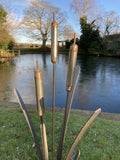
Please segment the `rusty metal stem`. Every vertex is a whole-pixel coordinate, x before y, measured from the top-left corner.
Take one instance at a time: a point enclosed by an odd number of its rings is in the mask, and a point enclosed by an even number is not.
[[[80,72],[80,68],[79,66],[75,68],[73,83],[72,89],[70,93],[68,90],[67,95],[66,104],[64,116],[63,122],[61,130],[59,145],[58,150],[57,160],[61,160],[62,158],[62,153],[65,137],[67,125],[69,119],[70,111],[74,95],[77,83],[78,77]]]
[[[52,160],[54,160],[54,127],[55,123],[54,125],[55,121],[54,123],[55,119],[54,121],[55,117],[54,118],[55,113],[55,63],[53,63],[53,100],[52,113]]]
[[[43,124],[43,116],[40,116],[41,124]]]
[[[63,148],[65,137],[66,130],[68,119],[68,112],[69,108],[68,110],[69,104],[69,93],[71,92],[67,92],[66,106],[65,109],[64,118],[62,127],[62,131],[61,132],[59,146],[58,151],[57,160],[61,160],[62,158],[62,154]]]

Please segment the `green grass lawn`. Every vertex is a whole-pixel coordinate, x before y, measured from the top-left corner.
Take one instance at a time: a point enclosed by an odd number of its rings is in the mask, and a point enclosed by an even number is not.
[[[32,148],[33,142],[34,144],[32,137],[25,119],[23,113],[18,109],[10,109],[0,108],[0,160],[37,160],[36,148]],[[120,122],[105,120],[97,118],[88,129],[84,136],[82,138],[76,150],[80,149],[81,153],[80,160],[119,160],[120,158]],[[62,159],[64,160],[73,141],[79,131],[88,118],[89,117],[83,117],[76,115],[71,115],[69,120],[64,147],[63,153],[63,157]],[[48,142],[49,154],[51,160],[51,156],[52,132],[52,125],[51,121],[52,115],[50,112],[46,112],[44,116],[44,122],[46,126]],[[57,113],[55,115],[55,154],[57,154],[57,151],[60,133],[61,123],[62,125],[63,114]],[[39,130],[40,123],[40,119],[38,115],[35,111],[29,111],[30,115],[31,118],[37,134],[40,142],[41,142],[40,137],[40,128]]]

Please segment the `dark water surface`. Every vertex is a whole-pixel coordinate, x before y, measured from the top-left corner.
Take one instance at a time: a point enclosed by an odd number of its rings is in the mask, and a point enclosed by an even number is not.
[[[81,67],[81,71],[78,82],[75,94],[73,101],[72,108],[76,109],[93,110],[97,109],[97,108],[101,107],[103,112],[120,113],[120,59],[107,57],[84,57],[78,56],[77,63]],[[21,94],[25,103],[32,104],[36,104],[35,90],[34,77],[34,71],[36,67],[36,60],[40,61],[39,62],[39,67],[43,74],[44,91],[45,101],[45,106],[52,106],[52,72],[53,66],[51,62],[51,58],[49,54],[29,54],[25,55],[21,55],[20,57],[16,57],[12,62],[8,62],[4,64],[0,64],[0,100],[11,101],[16,102],[16,98],[13,94],[13,88],[17,88]],[[65,88],[66,82],[67,67],[68,61],[68,55],[63,54],[59,54],[58,59],[56,66],[56,106],[65,107],[66,97],[66,92]]]

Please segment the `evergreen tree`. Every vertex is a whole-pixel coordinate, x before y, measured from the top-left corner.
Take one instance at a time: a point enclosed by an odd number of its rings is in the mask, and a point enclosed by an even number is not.
[[[101,39],[100,35],[99,30],[94,24],[95,20],[93,21],[91,22],[93,23],[87,23],[87,18],[86,16],[82,16],[84,17],[80,18],[80,22],[82,35],[80,37],[80,48],[87,54],[93,54],[97,53],[98,54],[101,50],[102,46],[101,43]]]

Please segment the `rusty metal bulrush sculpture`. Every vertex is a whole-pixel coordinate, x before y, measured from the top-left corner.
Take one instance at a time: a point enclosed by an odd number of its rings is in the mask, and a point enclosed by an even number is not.
[[[22,110],[27,122],[31,132],[37,151],[39,159],[40,160],[47,160],[49,159],[48,150],[47,139],[46,132],[46,128],[43,120],[43,116],[45,112],[44,101],[43,86],[42,73],[39,69],[39,65],[37,60],[37,69],[34,74],[35,80],[36,95],[37,107],[38,115],[40,116],[41,122],[40,126],[42,143],[42,151],[36,134],[31,120],[29,114],[21,97],[17,89],[14,89],[14,93]],[[69,118],[70,111],[77,82],[80,71],[80,67],[79,66],[75,67],[76,63],[78,48],[77,44],[75,43],[76,39],[76,34],[74,34],[74,42],[70,47],[68,63],[66,87],[67,94],[65,111],[61,131],[58,149],[57,156],[57,160],[62,160],[62,154],[65,137],[65,136],[67,125]],[[53,21],[51,25],[51,61],[53,64],[53,96],[52,117],[52,160],[54,159],[54,127],[55,119],[54,121],[55,109],[55,64],[57,61],[57,29],[58,25],[56,21],[55,20],[55,14],[53,14]],[[76,137],[67,155],[66,160],[70,160],[76,147],[78,143],[89,126],[93,121],[99,114],[101,111],[100,107],[99,109],[95,111],[82,128]],[[78,150],[75,155],[74,160],[78,160],[80,156],[80,150]],[[42,152],[43,149],[43,154]]]

